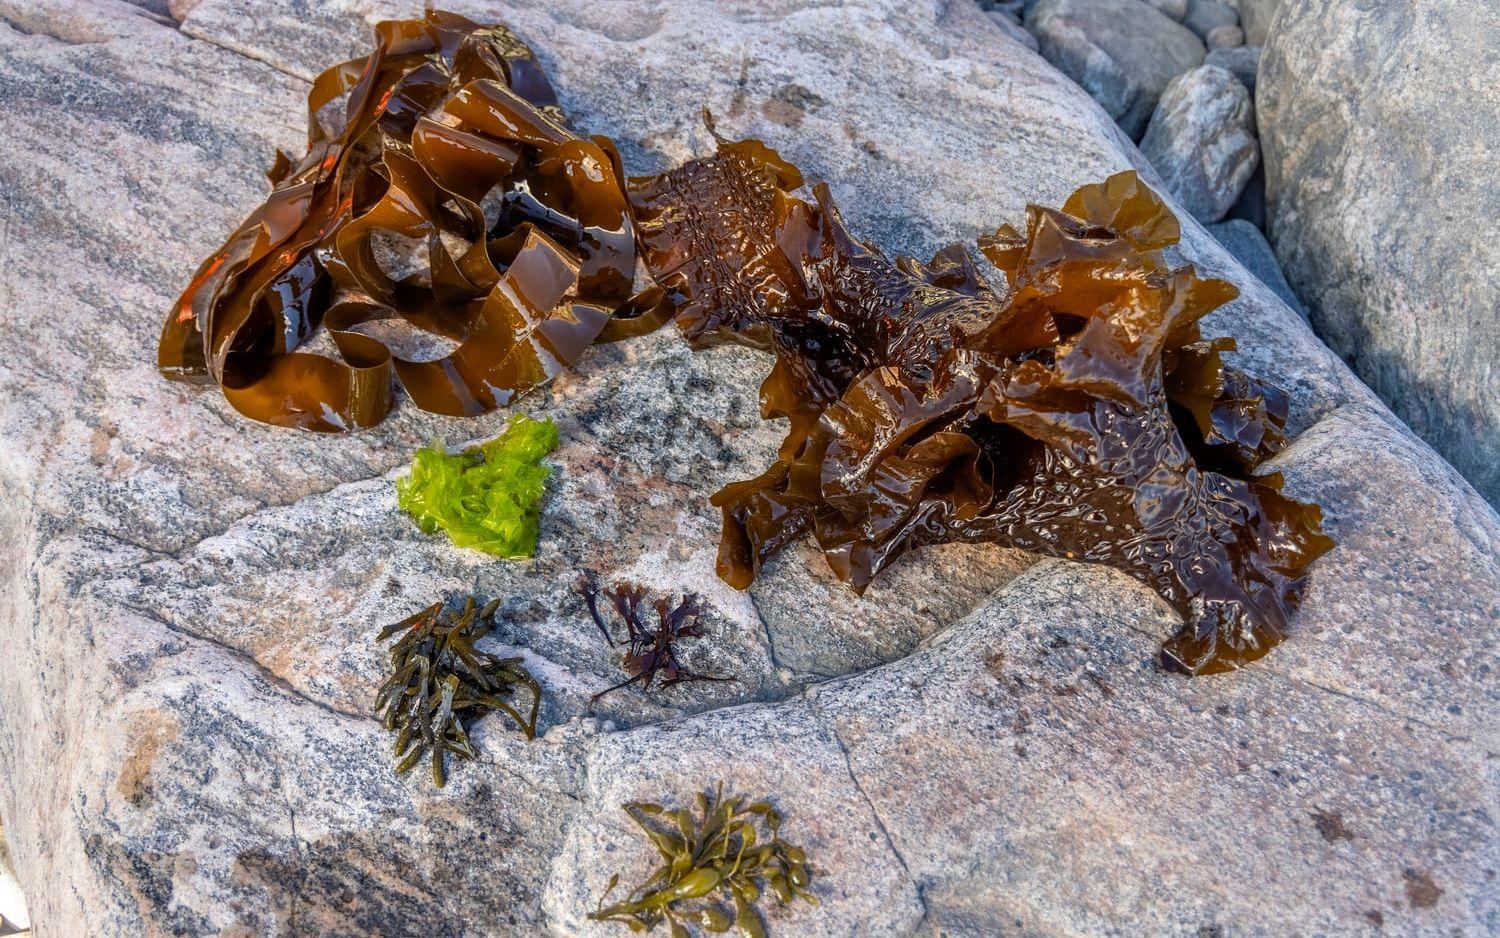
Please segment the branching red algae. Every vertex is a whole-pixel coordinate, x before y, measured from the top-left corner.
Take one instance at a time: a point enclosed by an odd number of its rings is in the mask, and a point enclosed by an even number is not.
[[[309,149],[300,162],[278,153],[271,195],[201,267],[167,318],[159,345],[159,367],[170,378],[216,382],[240,413],[270,423],[333,433],[376,424],[389,412],[395,378],[420,408],[442,414],[473,415],[504,405],[567,368],[590,343],[642,331],[630,299],[635,266],[634,240],[618,155],[607,138],[583,139],[565,128],[553,89],[530,49],[502,26],[481,27],[456,14],[429,11],[424,19],[379,23],[375,51],[318,75],[308,99]],[[458,344],[451,354],[430,362],[399,358],[359,326],[392,317]],[[376,258],[376,238],[406,239],[426,246],[428,270],[393,280]],[[339,357],[296,350],[322,326],[326,326]]]
[[[601,596],[609,602],[627,629],[621,663],[629,678],[593,695],[590,706],[609,693],[639,682],[643,690],[649,690],[657,680],[663,689],[682,683],[705,681],[733,681],[730,677],[697,673],[684,666],[678,656],[677,644],[681,639],[703,637],[700,600],[696,594],[686,594],[675,607],[665,596],[652,603],[658,621],[655,626],[650,624],[642,607],[648,592],[644,586],[622,582],[602,589],[593,575],[585,573],[576,584],[576,590],[582,597],[594,623],[610,648],[617,644],[598,602]]]
[[[1309,564],[1333,543],[1319,531],[1320,510],[1280,494],[1280,476],[1251,471],[1285,446],[1286,397],[1222,361],[1233,339],[1204,340],[1197,321],[1237,295],[1233,285],[1169,265],[1161,250],[1179,240],[1178,222],[1157,196],[1128,171],[1077,191],[1059,211],[1031,206],[1025,234],[1004,226],[979,245],[1007,280],[1007,290],[992,290],[961,245],[942,250],[928,263],[886,256],[849,234],[823,185],[811,204],[792,195],[802,175],[764,144],[721,142],[718,154],[630,184],[643,256],[691,339],[725,333],[774,351],[777,363],[761,389],[763,417],[787,417],[791,426],[778,460],[759,477],[727,486],[712,498],[724,514],[718,573],[736,588],[748,587],[765,559],[810,531],[836,573],[860,591],[897,556],[924,545],[953,541],[986,542],[1117,567],[1152,587],[1186,619],[1186,627],[1162,649],[1165,663],[1193,674],[1233,670],[1281,641]]]

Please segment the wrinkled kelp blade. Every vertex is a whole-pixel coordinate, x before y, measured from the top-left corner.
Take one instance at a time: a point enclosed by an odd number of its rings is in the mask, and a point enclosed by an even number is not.
[[[723,334],[772,349],[778,358],[762,390],[763,415],[791,421],[778,461],[757,478],[728,485],[713,498],[724,514],[718,573],[736,588],[748,587],[764,560],[810,531],[836,574],[860,590],[902,553],[931,543],[984,541],[1121,568],[1151,586],[1183,615],[1187,625],[1163,648],[1166,663],[1194,674],[1231,669],[1259,656],[1283,637],[1309,564],[1332,544],[1320,531],[1318,510],[1281,495],[1277,477],[1255,476],[1255,467],[1285,446],[1286,398],[1223,362],[1232,341],[1202,339],[1197,322],[1237,294],[1232,285],[1172,266],[1161,252],[1179,238],[1178,220],[1132,172],[1078,190],[1060,210],[1030,207],[1025,232],[1004,225],[979,246],[1005,277],[1008,291],[994,292],[959,246],[942,250],[928,263],[886,257],[848,232],[824,186],[811,204],[795,196],[801,174],[758,142],[722,143],[717,154],[630,184],[644,260],[676,309],[679,326],[697,342]]]
[[[640,315],[642,303],[630,301],[635,267],[634,233],[617,154],[609,140],[579,138],[563,125],[555,94],[531,50],[501,26],[482,27],[454,14],[429,11],[423,19],[379,23],[373,53],[324,71],[309,94],[309,150],[297,163],[280,153],[270,173],[274,191],[200,268],[167,318],[159,345],[158,365],[168,378],[217,382],[234,408],[259,421],[327,433],[376,425],[391,408],[393,381],[402,384],[418,407],[443,414],[469,416],[503,406],[567,369],[590,343],[644,332],[666,318]],[[436,360],[402,360],[360,327],[393,317],[459,344],[455,352]],[[426,244],[426,272],[393,279],[380,258],[392,239]],[[299,345],[326,325],[338,355],[296,351]],[[605,334],[616,309],[624,311],[621,324]],[[483,203],[499,206],[492,227]]]

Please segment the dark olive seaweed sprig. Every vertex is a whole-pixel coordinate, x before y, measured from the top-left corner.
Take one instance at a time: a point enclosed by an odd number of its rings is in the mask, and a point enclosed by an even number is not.
[[[597,911],[589,916],[593,920],[623,922],[636,932],[653,930],[658,923],[667,922],[673,938],[688,938],[687,922],[697,923],[709,932],[722,933],[733,927],[743,936],[765,936],[765,928],[753,906],[767,887],[783,905],[799,897],[815,905],[819,902],[808,889],[811,877],[803,851],[780,840],[781,815],[765,800],[749,803],[743,795],[724,798],[721,782],[711,799],[700,791],[697,795],[698,818],[686,809],[668,810],[657,804],[635,802],[624,805],[624,810],[652,842],[663,863],[625,899],[605,907],[603,902],[618,884],[619,874],[612,876]],[[730,901],[735,909],[732,919],[717,902]],[[688,910],[680,904],[703,899]]]
[[[446,614],[442,601],[382,630],[377,641],[407,630],[391,649],[392,673],[379,690],[375,708],[387,729],[398,732],[395,747],[398,774],[410,770],[425,753],[430,753],[433,779],[440,788],[446,783],[445,753],[472,760],[477,756],[466,728],[491,710],[501,710],[513,720],[529,740],[534,738],[541,691],[519,658],[499,658],[476,649],[474,643],[489,633],[498,599],[477,611],[474,598],[470,596],[457,617]],[[507,702],[520,686],[530,690],[532,697],[528,718]]]
[[[615,648],[616,642],[598,604],[599,595],[608,599],[626,626],[627,634],[621,665],[630,677],[594,695],[590,701],[590,706],[607,694],[639,681],[644,689],[649,689],[659,676],[662,689],[681,683],[700,681],[734,681],[732,677],[701,674],[688,670],[677,657],[676,643],[679,639],[703,637],[701,622],[702,611],[697,594],[686,594],[674,609],[667,598],[659,598],[653,604],[659,623],[653,627],[646,622],[641,606],[647,594],[645,587],[629,583],[617,583],[611,587],[601,588],[592,574],[584,574],[575,587],[583,597],[594,622],[609,645]]]

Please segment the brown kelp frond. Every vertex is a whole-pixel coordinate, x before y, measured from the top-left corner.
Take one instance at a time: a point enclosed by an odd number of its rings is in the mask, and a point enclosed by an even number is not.
[[[440,788],[446,781],[445,756],[450,753],[464,760],[477,757],[468,735],[468,727],[492,710],[505,713],[530,740],[535,736],[541,689],[518,658],[499,658],[475,648],[475,643],[491,631],[498,599],[478,610],[474,598],[470,596],[458,616],[449,615],[441,601],[382,630],[377,641],[404,632],[390,650],[391,673],[377,693],[375,711],[387,729],[398,734],[395,743],[396,772],[405,773],[426,754],[430,755],[432,776]],[[532,697],[524,717],[515,698],[523,687]]]
[[[777,460],[757,477],[726,486],[714,498],[725,519],[718,572],[735,587],[748,587],[766,558],[810,532],[838,575],[860,590],[899,555],[927,544],[978,540],[1121,568],[1151,586],[1188,620],[1163,651],[1168,664],[1196,674],[1237,668],[1280,641],[1312,561],[1333,543],[1320,532],[1319,508],[1282,496],[1279,477],[1256,472],[1285,445],[1286,396],[1223,361],[1234,341],[1200,334],[1201,317],[1236,296],[1232,285],[1171,264],[1164,251],[1179,239],[1179,223],[1156,195],[1129,171],[1079,189],[1058,209],[1030,206],[1023,231],[1006,224],[978,245],[1006,280],[1003,293],[986,282],[963,247],[947,247],[927,262],[887,257],[846,228],[825,185],[803,197],[800,171],[759,141],[721,142],[715,155],[627,183],[614,145],[570,131],[532,51],[502,27],[482,27],[454,14],[430,12],[422,19],[379,23],[373,53],[323,72],[309,95],[309,150],[299,162],[278,154],[270,197],[199,270],[166,321],[158,364],[171,377],[217,381],[234,407],[260,421],[336,432],[379,422],[398,379],[419,407],[445,414],[474,414],[500,407],[566,369],[591,342],[635,336],[672,317],[695,344],[729,339],[773,350],[777,362],[762,387],[762,415],[790,423]],[[458,344],[439,360],[400,359],[359,326],[390,317]],[[647,644],[627,643],[628,682],[703,680],[677,665],[664,619]],[[425,270],[393,273],[392,242],[424,249]],[[328,327],[339,357],[296,351],[321,325]],[[632,295],[637,253],[656,284]]]
[[[629,676],[623,681],[595,694],[590,701],[591,706],[608,693],[636,683],[648,691],[655,682],[664,689],[680,683],[703,681],[733,681],[731,677],[698,673],[685,668],[678,656],[678,642],[683,639],[703,637],[701,599],[695,594],[686,594],[674,608],[668,598],[658,598],[651,604],[657,620],[651,624],[643,607],[648,594],[646,587],[622,582],[601,589],[594,574],[585,573],[575,587],[584,600],[593,622],[612,648],[617,642],[599,602],[601,596],[607,600],[626,629],[620,665]]]
[[[393,379],[426,411],[468,416],[503,406],[567,368],[591,342],[645,332],[662,318],[638,315],[652,304],[631,296],[635,266],[634,237],[618,154],[606,138],[583,138],[566,129],[552,88],[531,50],[502,26],[482,27],[456,14],[430,11],[421,19],[378,23],[374,52],[324,71],[309,93],[309,149],[299,162],[278,153],[269,197],[200,268],[167,318],[159,346],[158,365],[169,378],[214,381],[237,410],[257,420],[329,433],[377,424],[391,407]],[[458,344],[450,354],[435,360],[403,359],[359,327],[390,318]],[[426,258],[416,273],[393,272],[392,245],[405,245]],[[321,326],[327,327],[339,356],[296,351]]]
[[[662,863],[624,899],[605,907],[604,902],[619,882],[619,875],[613,876],[592,919],[623,922],[634,931],[649,931],[665,921],[673,935],[686,938],[690,922],[715,933],[735,928],[738,935],[765,936],[764,926],[754,906],[768,888],[782,905],[799,898],[816,905],[818,900],[809,890],[811,875],[804,852],[780,839],[781,815],[767,800],[751,802],[743,796],[724,797],[721,783],[712,796],[697,794],[697,815],[686,809],[669,810],[655,803],[628,803],[623,808],[659,854]],[[724,906],[733,906],[732,917]]]
[[[777,461],[757,478],[728,485],[713,498],[724,514],[718,573],[736,588],[748,587],[765,559],[810,531],[835,572],[858,590],[908,549],[949,541],[983,541],[1122,568],[1154,588],[1186,618],[1186,628],[1163,648],[1166,663],[1195,674],[1233,669],[1280,641],[1311,561],[1332,545],[1319,529],[1320,510],[1281,495],[1279,477],[1253,471],[1285,445],[1286,397],[1224,362],[1233,340],[1203,338],[1198,320],[1236,295],[1233,285],[1172,266],[1161,251],[1179,238],[1177,220],[1154,193],[1129,171],[1080,189],[1058,210],[1031,206],[1024,234],[1007,225],[981,241],[981,249],[1006,278],[1007,292],[992,290],[958,245],[941,251],[928,263],[886,257],[848,232],[824,185],[807,202],[793,193],[801,174],[762,144],[742,141],[662,175],[630,181],[643,259],[676,308],[683,330],[700,342],[722,333],[773,349],[777,362],[762,388],[763,416],[789,418],[791,428]]]

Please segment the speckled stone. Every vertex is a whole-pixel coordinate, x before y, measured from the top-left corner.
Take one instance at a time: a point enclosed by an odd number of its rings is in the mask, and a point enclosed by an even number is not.
[[[1237,10],[1231,5],[1220,0],[1189,0],[1187,11],[1183,19],[1183,24],[1205,40],[1211,31],[1221,27],[1238,25],[1239,17]]]
[[[1215,65],[1202,65],[1175,78],[1165,90],[1140,145],[1142,153],[1150,160],[1176,199],[1202,223],[1218,222],[1237,200],[1259,163],[1259,147],[1254,134],[1254,110],[1248,90],[1231,73]]]
[[[1232,48],[1243,46],[1245,39],[1244,31],[1237,25],[1225,25],[1209,30],[1204,39],[1209,50]]]
[[[1254,45],[1264,45],[1270,33],[1274,18],[1282,0],[1230,0],[1231,5],[1238,11],[1240,24],[1245,31],[1246,41]]]
[[[1282,6],[1261,63],[1256,99],[1266,167],[1268,236],[1320,333],[1413,429],[1449,459],[1492,504],[1500,504],[1500,281],[1500,177],[1494,155],[1500,148],[1500,20],[1487,0],[1457,0],[1431,5],[1371,4],[1349,0],[1308,0]]]
[[[1306,313],[1286,280],[1274,253],[1262,232],[1250,222],[1242,218],[1231,218],[1222,222],[1208,226],[1208,230],[1223,244],[1246,269],[1253,273],[1268,286],[1290,307],[1306,318]]]
[[[1007,37],[1034,51],[1038,51],[1038,43],[1036,37],[1022,26],[1019,21],[1007,13],[1000,10],[991,10],[990,15],[992,20]]]
[[[1188,0],[1144,0],[1151,6],[1176,21],[1181,22],[1185,16],[1188,8]]]
[[[1214,65],[1228,70],[1246,86],[1253,96],[1256,86],[1257,71],[1262,52],[1261,46],[1241,46],[1231,48],[1216,48],[1209,51],[1204,61],[1204,65]]]
[[[1041,55],[1088,91],[1134,140],[1141,136],[1161,94],[1173,77],[1200,64],[1206,51],[1198,35],[1140,0],[1041,0],[1026,13],[1025,26],[1038,37]]]
[[[402,407],[378,429],[347,438],[312,437],[243,422],[216,393],[162,382],[151,362],[160,317],[196,263],[259,199],[273,147],[299,144],[307,75],[363,47],[375,10],[356,0],[202,0],[176,29],[128,4],[47,1],[0,23],[0,173],[5,324],[0,345],[0,631],[10,666],[0,688],[0,814],[40,932],[62,935],[619,935],[621,927],[587,922],[610,872],[635,873],[650,860],[618,805],[639,796],[679,805],[714,781],[774,799],[816,867],[820,907],[767,908],[772,934],[811,936],[1117,932],[1334,933],[1366,928],[1377,914],[1392,933],[1495,931],[1495,621],[1500,621],[1499,520],[1436,455],[1406,432],[1277,297],[1187,216],[1181,256],[1243,291],[1206,328],[1238,337],[1240,364],[1290,391],[1296,442],[1278,463],[1293,494],[1322,501],[1339,547],[1316,566],[1291,638],[1255,668],[1189,682],[1158,670],[1153,651],[1177,623],[1150,591],[1111,571],[968,547],[913,555],[858,600],[802,548],[777,561],[749,594],[731,592],[712,575],[718,524],[708,493],[770,460],[780,434],[756,416],[764,357],[730,348],[694,354],[671,332],[595,351],[526,409],[556,418],[563,437],[535,560],[500,563],[421,535],[395,510],[391,482],[419,444],[490,436],[506,416],[452,421]],[[712,146],[697,114],[709,105],[725,133],[760,135],[833,189],[856,231],[889,249],[920,253],[985,232],[1140,159],[1116,126],[1081,90],[967,4],[521,0],[466,7],[509,22],[537,47],[580,125],[617,137],[632,169],[662,167]],[[521,654],[546,688],[540,739],[527,744],[493,716],[475,727],[480,762],[455,766],[447,789],[389,772],[389,738],[369,714],[382,663],[375,629],[437,598],[470,591],[505,598],[492,648]],[[710,637],[691,651],[694,664],[734,672],[741,681],[586,701],[618,672],[567,586],[583,566],[705,596]]]

